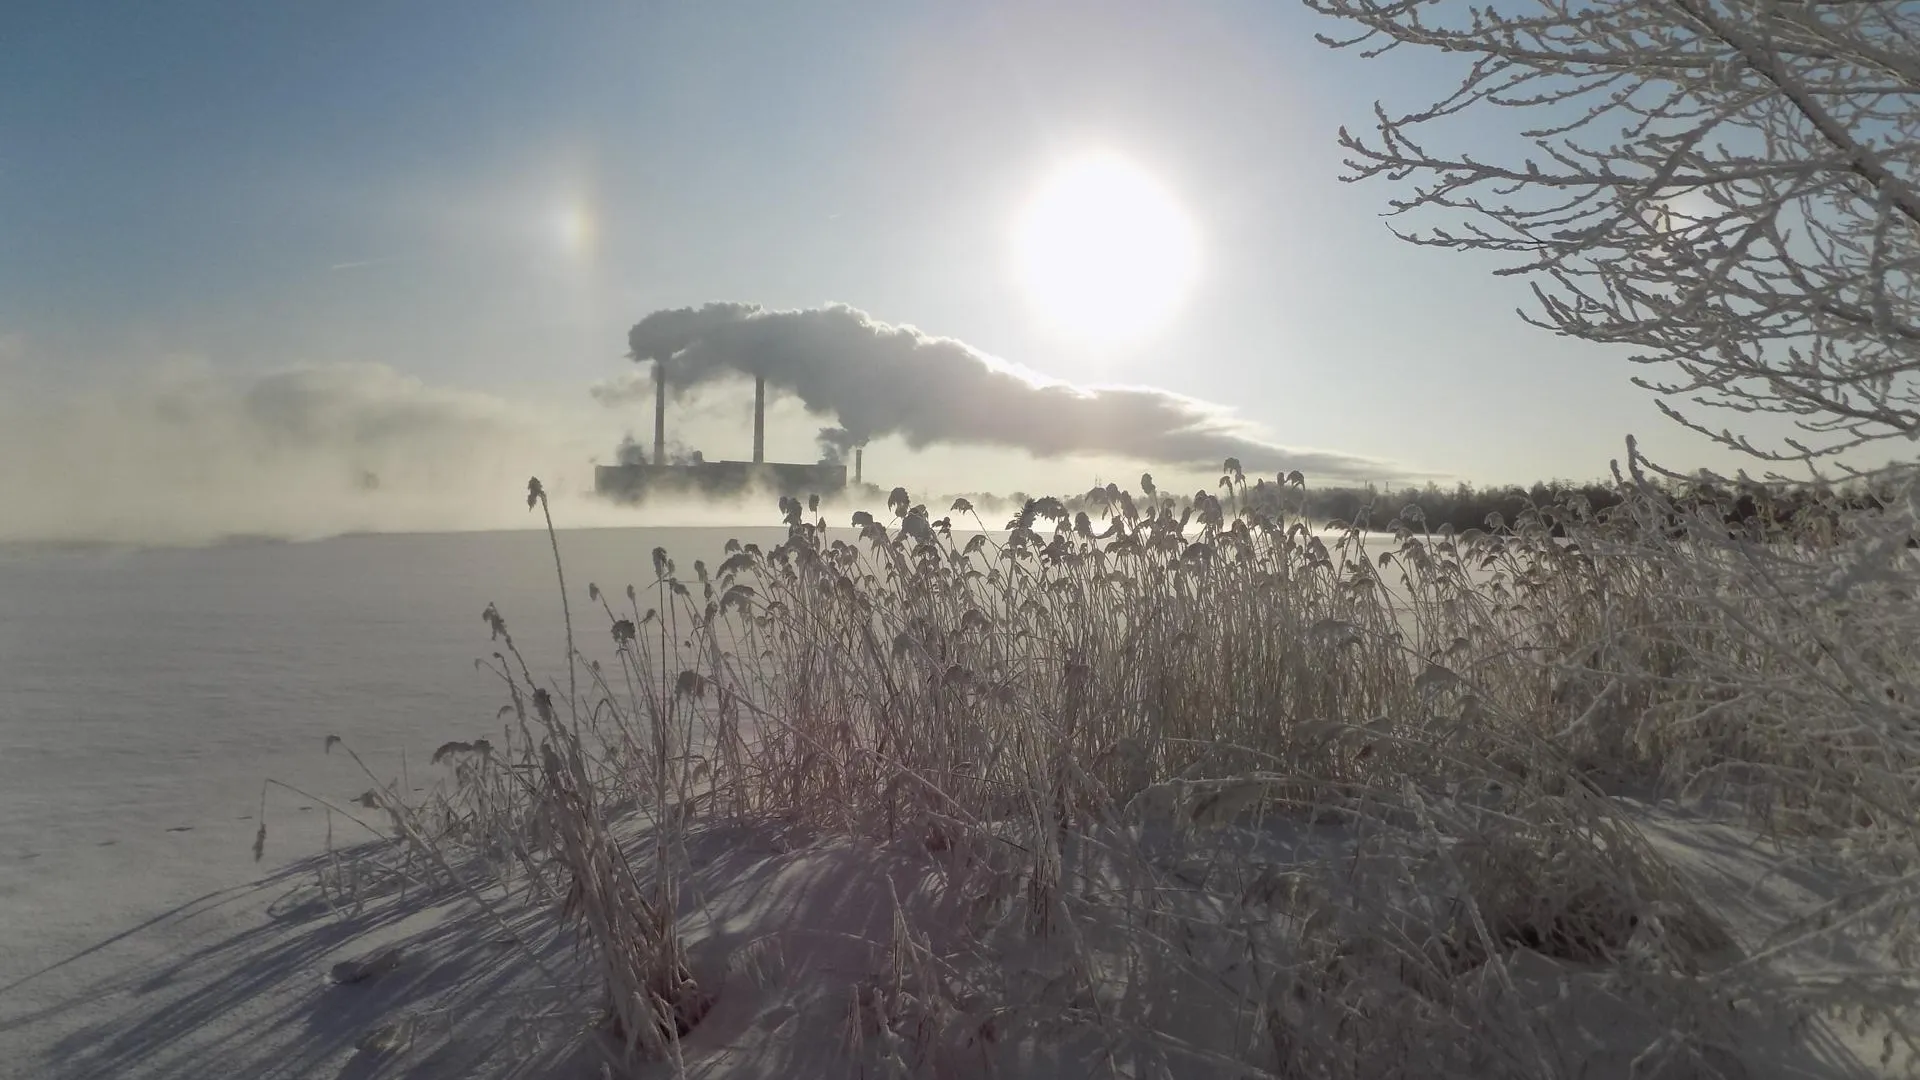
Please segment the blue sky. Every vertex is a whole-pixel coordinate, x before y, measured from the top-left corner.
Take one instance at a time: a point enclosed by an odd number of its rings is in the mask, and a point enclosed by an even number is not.
[[[1176,5],[1126,1],[1106,4],[772,3],[45,4],[12,6],[0,26],[0,324],[12,396],[69,394],[135,377],[142,366],[185,355],[237,374],[343,361],[386,365],[437,386],[590,407],[587,386],[623,371],[626,328],[653,309],[728,299],[784,308],[843,302],[1073,382],[1147,384],[1230,406],[1277,441],[1480,482],[1599,476],[1629,430],[1677,465],[1722,463],[1659,416],[1622,358],[1520,324],[1523,287],[1469,258],[1401,245],[1380,218],[1388,187],[1339,183],[1338,126],[1368,126],[1375,98],[1415,106],[1452,87],[1445,59],[1400,53],[1376,62],[1324,48],[1312,34],[1335,29],[1296,5],[1230,1]],[[1143,340],[1101,346],[1061,334],[1037,314],[1009,271],[1009,224],[1053,166],[1091,148],[1123,154],[1157,177],[1190,214],[1200,237],[1200,280],[1173,320]],[[937,447],[895,463],[903,475],[948,479],[987,459]],[[1080,487],[1090,464],[1056,462],[1039,471]],[[566,214],[591,224],[585,247],[561,242]],[[603,416],[609,431],[640,418]]]

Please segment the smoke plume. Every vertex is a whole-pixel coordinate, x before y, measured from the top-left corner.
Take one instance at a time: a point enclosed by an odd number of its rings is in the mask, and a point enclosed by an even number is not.
[[[836,419],[819,437],[824,454],[835,459],[875,438],[897,435],[915,449],[939,442],[1019,448],[1042,458],[1083,452],[1124,457],[1149,465],[1215,467],[1231,456],[1252,472],[1300,471],[1321,478],[1372,477],[1392,471],[1378,462],[1341,454],[1289,448],[1261,439],[1219,406],[1150,387],[1080,387],[1044,378],[979,352],[962,342],[880,322],[846,305],[781,312],[733,302],[653,312],[631,329],[631,358],[663,364],[669,388],[676,393],[737,373],[765,377],[771,386],[795,394],[810,412]],[[595,389],[604,402],[650,394],[650,380],[635,375]]]

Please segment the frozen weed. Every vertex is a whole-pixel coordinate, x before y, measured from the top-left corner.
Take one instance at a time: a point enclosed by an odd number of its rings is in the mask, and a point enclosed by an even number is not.
[[[1461,535],[1402,519],[1392,535],[1315,531],[1228,463],[1221,498],[1202,492],[1183,503],[1106,488],[1076,502],[1033,500],[997,531],[973,515],[969,532],[895,491],[888,522],[862,513],[842,532],[786,499],[787,541],[771,548],[730,543],[724,561],[686,576],[657,549],[651,582],[614,598],[588,586],[608,624],[599,659],[569,643],[567,686],[540,684],[492,606],[486,614],[508,703],[500,741],[446,744],[434,757],[451,774],[425,807],[394,816],[399,832],[549,898],[595,957],[614,1027],[630,1050],[670,1061],[712,1000],[690,973],[679,924],[691,829],[772,820],[813,836],[858,836],[927,858],[959,905],[955,924],[932,936],[897,899],[883,964],[849,990],[845,1034],[851,1052],[904,1075],[986,1069],[1022,1037],[1134,1074],[1315,1077],[1562,1076],[1633,1061],[1645,1075],[1711,1075],[1727,1069],[1738,1016],[1788,1000],[1848,1016],[1897,1016],[1899,991],[1781,976],[1768,963],[1872,921],[1899,950],[1913,949],[1920,633],[1907,511],[1805,515],[1744,531],[1640,475],[1637,457],[1604,513],[1571,500]],[[1734,806],[1783,844],[1820,836],[1864,882],[1861,890],[1748,953],[1634,827],[1627,797]],[[742,973],[778,967],[764,943],[732,963]]]

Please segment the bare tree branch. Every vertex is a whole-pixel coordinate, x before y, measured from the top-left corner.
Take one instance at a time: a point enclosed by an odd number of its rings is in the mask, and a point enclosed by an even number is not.
[[[1536,303],[1524,317],[1559,334],[1630,347],[1635,361],[1676,371],[1676,380],[1635,380],[1659,393],[1703,406],[1788,417],[1800,432],[1773,445],[1669,415],[1727,447],[1771,461],[1815,463],[1920,435],[1920,5],[1892,0],[1504,0],[1487,7],[1445,0],[1306,0],[1310,7],[1351,24],[1358,31],[1330,44],[1359,45],[1371,55],[1399,45],[1428,46],[1468,58],[1460,85],[1428,108],[1401,114],[1377,105],[1373,133],[1340,132],[1351,180],[1384,179],[1397,188],[1389,203],[1396,233],[1411,243],[1515,256],[1500,272],[1530,278]],[[1492,108],[1524,109],[1529,128],[1499,135],[1481,114]]]

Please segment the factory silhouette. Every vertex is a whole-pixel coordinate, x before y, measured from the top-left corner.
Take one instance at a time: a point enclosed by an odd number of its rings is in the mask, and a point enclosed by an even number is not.
[[[631,438],[621,447],[617,463],[597,470],[596,487],[611,498],[634,501],[663,490],[724,494],[756,488],[795,498],[843,493],[850,485],[869,490],[861,474],[861,447],[874,439],[893,437],[915,451],[936,444],[1010,448],[1043,460],[1086,454],[1153,466],[1209,470],[1232,458],[1250,472],[1281,476],[1296,470],[1327,479],[1369,479],[1392,471],[1381,462],[1348,454],[1293,448],[1271,441],[1233,416],[1231,409],[1149,385],[1077,386],[998,359],[956,339],[934,336],[911,326],[887,324],[842,303],[797,310],[770,310],[751,303],[725,302],[653,311],[629,330],[627,357],[641,367],[595,386],[592,395],[611,407],[644,400],[650,383],[656,405],[653,453]],[[665,418],[668,393],[730,383],[742,377],[755,380],[753,455],[747,461],[713,461],[667,449]],[[768,384],[796,397],[808,413],[834,420],[819,431],[820,459],[812,464],[766,462],[763,413]]]
[[[766,462],[765,457],[766,376],[755,376],[751,460],[708,460],[696,450],[686,461],[669,461],[666,447],[667,359],[656,356],[654,362],[654,441],[650,460],[622,460],[619,464],[595,466],[595,488],[598,495],[624,502],[641,502],[651,495],[699,495],[725,497],[758,491],[799,498],[811,495],[830,496],[844,491],[848,483],[848,469],[843,461],[825,460],[814,463]],[[862,483],[863,446],[853,446],[853,484]]]

